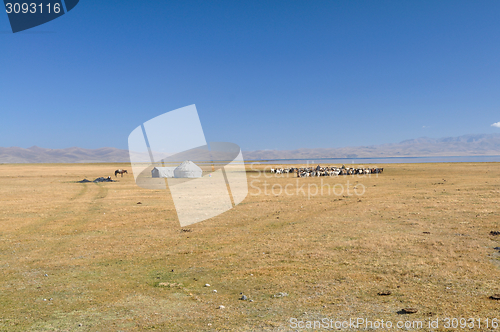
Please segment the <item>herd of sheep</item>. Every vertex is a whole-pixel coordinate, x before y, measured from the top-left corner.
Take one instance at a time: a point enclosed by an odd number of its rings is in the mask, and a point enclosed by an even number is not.
[[[329,176],[350,175],[358,175],[375,174],[382,173],[384,169],[382,168],[350,168],[343,165],[342,167],[330,166],[322,167],[319,165],[315,167],[303,167],[295,168],[297,167],[285,168],[277,168],[275,167],[271,168],[271,173],[279,174],[283,174],[296,173],[297,177]]]

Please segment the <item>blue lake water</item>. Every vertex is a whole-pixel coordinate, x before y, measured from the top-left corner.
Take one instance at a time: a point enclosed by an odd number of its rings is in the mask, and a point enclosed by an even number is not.
[[[346,164],[379,164],[402,163],[445,163],[460,162],[465,163],[488,162],[500,162],[500,155],[494,156],[447,156],[439,157],[441,156],[425,157],[397,157],[375,158],[333,158],[301,159],[281,159],[254,161],[253,162],[261,164]]]

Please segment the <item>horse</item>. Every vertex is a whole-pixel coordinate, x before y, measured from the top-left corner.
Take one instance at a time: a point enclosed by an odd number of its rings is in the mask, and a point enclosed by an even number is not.
[[[115,177],[117,177],[117,174],[121,174],[121,177],[123,177],[123,174],[126,173],[128,174],[127,170],[123,170],[119,169],[120,170],[116,170],[115,173]]]

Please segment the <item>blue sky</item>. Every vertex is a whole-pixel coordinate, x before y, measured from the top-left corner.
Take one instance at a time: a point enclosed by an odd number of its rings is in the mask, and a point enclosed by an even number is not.
[[[196,103],[207,141],[225,141],[237,143],[245,150],[336,147],[392,143],[423,136],[438,137],[500,132],[499,128],[490,126],[500,121],[500,1],[272,1],[81,1],[72,11],[55,20],[27,31],[12,34],[6,14],[0,14],[0,113],[0,146],[63,148],[74,146],[96,148],[108,146],[126,149],[128,134],[140,124],[162,113]]]

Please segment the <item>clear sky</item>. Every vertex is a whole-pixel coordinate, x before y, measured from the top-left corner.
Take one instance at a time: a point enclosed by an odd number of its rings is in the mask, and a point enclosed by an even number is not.
[[[85,148],[114,147],[126,149],[128,135],[138,125],[165,112],[196,103],[207,141],[225,141],[237,143],[245,150],[335,147],[393,143],[422,136],[437,137],[500,132],[500,128],[491,125],[500,121],[500,1],[176,1],[82,0],[72,11],[55,20],[24,32],[12,34],[6,13],[0,13],[0,146],[63,148],[77,146]]]

